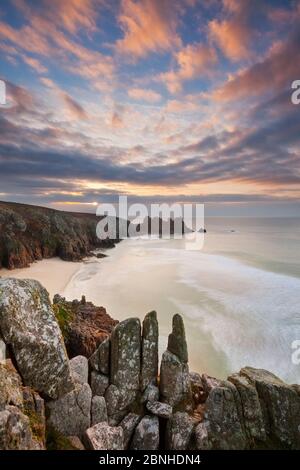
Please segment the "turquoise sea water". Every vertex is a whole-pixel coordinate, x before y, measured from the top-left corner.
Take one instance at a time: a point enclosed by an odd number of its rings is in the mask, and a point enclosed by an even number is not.
[[[150,310],[157,310],[160,325],[161,351],[165,347],[167,336],[170,331],[172,314],[179,312],[184,316],[189,348],[191,369],[220,377],[224,377],[246,365],[268,369],[290,382],[300,382],[300,366],[292,363],[292,342],[300,339],[300,219],[205,218],[207,231],[203,249],[199,251],[186,251],[184,240],[124,240],[114,249],[108,252],[109,256],[104,260],[89,259],[73,277],[63,292],[70,300],[82,294],[97,304],[103,305],[112,316],[120,320],[129,316],[137,316],[141,318]]]

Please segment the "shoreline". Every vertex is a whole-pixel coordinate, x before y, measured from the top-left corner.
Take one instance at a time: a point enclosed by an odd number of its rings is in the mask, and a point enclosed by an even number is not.
[[[9,270],[4,268],[0,269],[0,278],[34,279],[40,282],[48,290],[51,300],[52,300],[55,294],[61,294],[65,289],[73,277],[82,267],[85,261],[74,262],[70,261],[64,261],[57,257],[36,261],[28,267],[24,268],[18,268],[13,270]]]

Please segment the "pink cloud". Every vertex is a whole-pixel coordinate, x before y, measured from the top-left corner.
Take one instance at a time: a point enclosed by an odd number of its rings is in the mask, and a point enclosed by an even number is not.
[[[119,22],[124,32],[124,38],[116,42],[116,47],[119,52],[131,55],[137,58],[146,56],[150,52],[157,52],[169,50],[180,46],[181,40],[176,31],[178,22],[177,15],[177,2],[174,0],[143,0],[138,2],[134,0],[122,0],[121,5],[121,11],[119,15]]]
[[[103,5],[105,0],[69,0],[65,1],[59,0],[41,0],[38,4],[34,5],[34,9],[24,0],[13,0],[18,9],[27,17],[33,14],[54,23],[58,29],[63,29],[74,35],[79,29],[84,29],[90,32],[94,32],[96,29],[96,19],[100,9]]]
[[[48,69],[41,63],[38,59],[24,55],[25,56],[22,56],[23,61],[33,69],[39,73],[40,74],[46,73]]]
[[[251,53],[251,42],[254,32],[250,25],[250,19],[253,9],[261,7],[256,0],[223,0],[224,12],[224,19],[219,20],[215,19],[209,22],[209,34],[211,41],[217,45],[222,51],[226,57],[233,61],[237,61],[248,58]]]
[[[161,95],[153,90],[140,88],[133,88],[128,90],[128,96],[133,99],[135,100],[139,100],[144,101],[151,103],[156,103],[160,101],[161,99]]]
[[[278,42],[273,45],[264,59],[250,67],[242,70],[232,77],[222,86],[212,93],[213,100],[228,102],[232,100],[238,100],[250,97],[259,96],[270,91],[275,90],[279,91],[290,86],[292,80],[299,76],[299,40],[300,30],[295,35],[284,42]]]
[[[174,55],[177,63],[177,69],[166,72],[159,75],[158,80],[166,83],[167,88],[171,93],[175,94],[181,91],[182,87],[182,82],[194,79],[203,75],[207,76],[211,73],[214,66],[217,62],[217,55],[215,49],[212,47],[201,44],[192,44],[183,48]]]

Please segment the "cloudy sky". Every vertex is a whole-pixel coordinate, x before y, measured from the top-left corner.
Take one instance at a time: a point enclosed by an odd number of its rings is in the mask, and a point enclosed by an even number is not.
[[[189,201],[206,203],[206,211],[212,215],[300,215],[300,106],[291,104],[291,83],[300,77],[300,1],[249,0],[6,0],[0,3],[0,77],[7,84],[7,105],[0,108],[0,199],[44,205],[69,210],[93,210],[96,202],[115,201],[119,194],[128,195],[132,201]]]

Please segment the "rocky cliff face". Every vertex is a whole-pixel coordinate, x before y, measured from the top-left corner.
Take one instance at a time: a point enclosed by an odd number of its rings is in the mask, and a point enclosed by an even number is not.
[[[92,214],[69,213],[41,207],[31,206],[23,204],[0,202],[0,266],[10,269],[26,267],[36,260],[57,256],[66,261],[77,261],[90,254],[95,248],[112,248],[118,240],[99,240],[96,235],[96,225],[101,219]]]
[[[181,450],[226,449],[300,449],[300,386],[286,384],[268,371],[246,367],[226,380],[221,380],[189,371],[187,346],[182,318],[178,315],[174,316],[167,348],[162,357],[160,371],[158,373],[158,324],[155,312],[149,313],[141,326],[139,319],[131,318],[117,324],[88,359],[83,354],[68,360],[61,333],[55,320],[55,314],[44,289],[34,281],[20,281],[0,278],[0,334],[6,345],[11,358],[0,364],[0,449],[35,449],[54,448],[107,450],[114,449],[151,450],[162,449]]]

